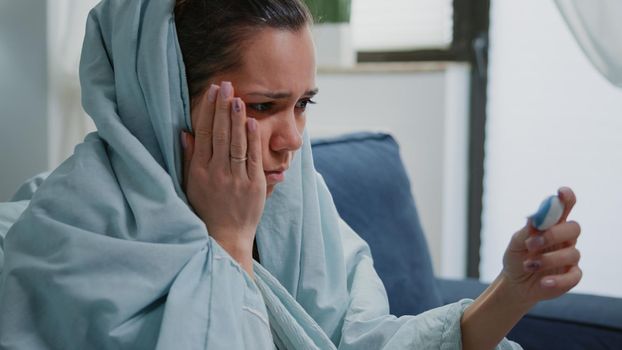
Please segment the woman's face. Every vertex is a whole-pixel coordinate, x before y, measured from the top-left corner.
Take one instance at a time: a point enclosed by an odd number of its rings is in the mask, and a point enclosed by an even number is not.
[[[239,69],[214,76],[208,83],[220,85],[222,81],[230,81],[235,89],[235,96],[241,98],[246,104],[247,116],[257,120],[261,134],[263,167],[266,174],[268,196],[273,190],[275,185],[283,180],[283,176],[293,158],[294,154],[302,145],[302,135],[306,120],[306,107],[316,93],[315,78],[316,73],[314,47],[309,28],[294,31],[266,28],[259,31],[251,37],[241,51],[243,63]]]

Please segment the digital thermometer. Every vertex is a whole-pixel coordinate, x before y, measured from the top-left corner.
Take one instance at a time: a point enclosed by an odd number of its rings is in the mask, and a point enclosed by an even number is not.
[[[530,216],[531,222],[533,227],[540,231],[544,231],[558,223],[561,217],[564,210],[564,205],[560,200],[558,196],[553,195],[545,199],[540,206],[536,213]]]

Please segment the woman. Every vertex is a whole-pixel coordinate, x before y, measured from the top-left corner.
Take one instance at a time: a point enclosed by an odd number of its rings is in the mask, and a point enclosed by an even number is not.
[[[375,272],[367,245],[340,220],[325,185],[313,168],[308,137],[304,132],[305,108],[317,90],[308,10],[297,0],[160,0],[104,0],[89,16],[80,72],[85,109],[99,127],[38,189],[24,213],[8,232],[4,246],[6,255],[0,288],[0,347],[11,349],[258,349],[420,349],[512,349],[521,347],[502,338],[524,313],[538,301],[564,294],[581,279],[575,244],[580,228],[565,220],[575,201],[570,189],[559,190],[566,210],[560,223],[540,237],[528,224],[512,237],[499,278],[475,301],[465,300],[414,316],[389,316],[385,290]],[[253,262],[254,241],[257,262]]]

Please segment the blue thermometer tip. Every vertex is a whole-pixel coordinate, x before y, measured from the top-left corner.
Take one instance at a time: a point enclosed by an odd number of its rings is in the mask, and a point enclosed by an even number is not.
[[[564,206],[560,200],[559,197],[554,195],[547,198],[543,201],[536,213],[530,216],[531,222],[533,227],[540,231],[544,231],[551,227],[557,223],[561,217],[564,210]]]

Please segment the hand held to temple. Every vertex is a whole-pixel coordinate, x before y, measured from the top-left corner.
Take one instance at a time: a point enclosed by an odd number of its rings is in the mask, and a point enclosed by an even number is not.
[[[230,82],[223,82],[220,87],[213,85],[206,91],[192,110],[194,135],[182,132],[182,142],[184,146],[184,186],[189,202],[199,217],[204,221],[210,235],[252,276],[252,255],[253,243],[257,226],[262,215],[266,198],[266,182],[262,165],[260,136],[257,121],[252,118],[247,118],[244,104],[241,99],[234,97],[234,91]]]

